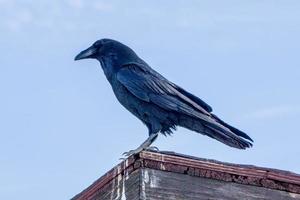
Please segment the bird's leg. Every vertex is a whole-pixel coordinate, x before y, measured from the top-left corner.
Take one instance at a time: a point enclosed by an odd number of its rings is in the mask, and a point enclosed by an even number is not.
[[[149,136],[137,149],[128,151],[128,152],[123,153],[124,156],[128,157],[132,155],[137,154],[143,150],[147,149],[147,147],[148,149],[150,145],[154,142],[158,135],[158,133],[153,133],[155,134],[150,134]]]

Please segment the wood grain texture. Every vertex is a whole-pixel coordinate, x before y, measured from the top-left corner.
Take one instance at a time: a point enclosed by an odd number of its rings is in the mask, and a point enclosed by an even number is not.
[[[139,200],[140,180],[140,170],[136,170],[130,174],[125,175],[121,175],[121,174],[107,184],[103,187],[98,190],[88,197],[89,200]]]
[[[212,179],[191,176],[183,174],[155,170],[146,168],[142,170],[142,180],[141,187],[144,192],[140,194],[140,200],[177,200],[181,199],[188,200],[202,200],[206,199],[215,200],[219,199],[226,200],[291,200],[300,199],[300,195],[298,194],[291,193],[259,187],[228,182],[220,181]]]
[[[139,156],[143,166],[148,168],[161,170],[164,171],[168,171],[202,177],[231,182],[249,185],[259,186],[267,188],[291,192],[300,194],[300,175],[290,172],[281,170],[258,167],[250,165],[244,165],[227,163],[213,160],[198,158],[175,153],[173,152],[156,152],[142,151]]]
[[[79,194],[72,198],[72,200],[110,200],[114,199],[118,200],[153,199],[195,199],[196,196],[198,199],[260,199],[280,199],[299,199],[300,191],[300,175],[290,172],[274,169],[258,167],[250,165],[245,165],[226,163],[213,160],[205,159],[179,154],[172,152],[154,152],[144,151],[137,155],[132,156],[118,165],[108,172]],[[219,196],[214,197],[213,192]],[[165,194],[162,190],[166,191]]]

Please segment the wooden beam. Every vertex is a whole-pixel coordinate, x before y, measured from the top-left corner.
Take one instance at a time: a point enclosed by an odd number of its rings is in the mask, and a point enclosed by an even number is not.
[[[205,180],[212,180],[225,185],[229,184],[233,185],[237,184],[241,186],[241,188],[253,187],[257,188],[254,191],[259,187],[267,189],[271,189],[280,193],[280,191],[287,192],[282,195],[294,195],[296,199],[300,199],[298,194],[300,194],[300,175],[291,172],[267,168],[258,167],[250,165],[245,165],[226,163],[213,160],[205,159],[179,154],[172,152],[160,152],[144,151],[139,154],[131,157],[122,162],[104,175],[82,192],[74,197],[73,200],[93,200],[101,194],[112,197],[119,197],[121,190],[123,195],[130,195],[131,199],[139,198],[133,195],[135,191],[143,192],[143,188],[130,188],[133,187],[142,187],[143,176],[142,176],[145,170],[154,170],[153,173],[164,175],[164,173],[170,173],[174,176],[183,176],[189,178],[193,177],[192,180],[199,180],[205,178]],[[125,191],[124,186],[128,189]],[[250,192],[252,190],[246,190]]]

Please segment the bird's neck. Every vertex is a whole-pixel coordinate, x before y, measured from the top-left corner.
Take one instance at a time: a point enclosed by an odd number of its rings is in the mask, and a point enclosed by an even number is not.
[[[101,66],[108,81],[111,82],[112,79],[114,74],[115,69],[114,69],[115,64],[111,59],[107,59],[103,58],[99,60],[101,64]]]

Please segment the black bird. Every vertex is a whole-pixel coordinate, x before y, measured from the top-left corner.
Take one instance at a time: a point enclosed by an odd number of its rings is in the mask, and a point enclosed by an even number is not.
[[[88,58],[96,59],[100,62],[107,79],[111,85],[115,95],[120,103],[134,115],[142,121],[148,127],[149,137],[136,149],[125,153],[126,157],[148,148],[157,137],[159,132],[165,135],[171,134],[176,128],[176,126],[180,126],[208,136],[234,148],[244,149],[252,146],[253,141],[248,135],[226,123],[212,113],[212,108],[202,100],[175,84],[171,82],[154,70],[144,61],[129,47],[117,41],[110,39],[102,39],[95,42],[92,46],[78,54],[75,58],[75,60],[87,59]]]

